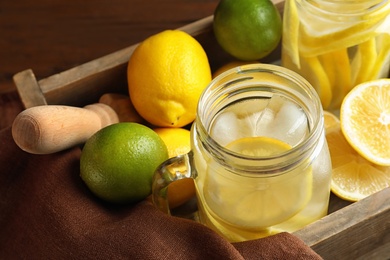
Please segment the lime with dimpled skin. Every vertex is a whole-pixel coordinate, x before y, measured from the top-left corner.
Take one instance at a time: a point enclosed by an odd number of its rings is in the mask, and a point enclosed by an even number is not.
[[[228,53],[238,59],[250,61],[258,60],[266,56],[276,49],[281,39],[282,31],[282,22],[281,15],[271,0],[221,0],[214,13],[213,27],[215,36],[221,47]]]

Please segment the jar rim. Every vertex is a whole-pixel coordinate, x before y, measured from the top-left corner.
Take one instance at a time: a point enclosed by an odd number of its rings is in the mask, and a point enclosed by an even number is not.
[[[322,106],[317,93],[307,80],[295,72],[278,65],[270,64],[249,64],[232,68],[216,77],[203,92],[199,100],[197,111],[196,126],[198,133],[207,150],[220,161],[220,163],[230,168],[234,168],[234,173],[241,168],[239,164],[232,165],[231,161],[225,162],[229,158],[234,158],[235,161],[243,162],[245,172],[254,172],[258,173],[262,171],[262,168],[266,169],[267,173],[273,173],[269,166],[273,166],[275,172],[281,172],[283,168],[290,168],[294,165],[298,164],[313,152],[317,141],[323,133],[323,125]],[[300,86],[307,95],[306,99],[312,102],[310,108],[306,108],[306,112],[316,113],[312,119],[308,136],[291,149],[273,156],[248,156],[230,150],[220,144],[208,134],[208,130],[209,122],[205,122],[205,118],[202,117],[203,113],[202,109],[209,109],[211,105],[203,107],[204,103],[218,100],[220,94],[218,91],[225,89],[238,81],[244,81],[250,79],[249,72],[267,72],[281,77]],[[256,166],[248,168],[246,162],[257,162]],[[233,76],[233,81],[225,80]],[[234,79],[235,74],[240,77]],[[309,106],[310,104],[302,104]]]

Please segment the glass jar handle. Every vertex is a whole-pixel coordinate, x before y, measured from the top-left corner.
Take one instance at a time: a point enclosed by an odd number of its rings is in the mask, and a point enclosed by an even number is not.
[[[195,172],[192,166],[193,164],[193,153],[190,151],[189,153],[175,157],[169,159],[161,164],[156,170],[153,178],[152,191],[152,197],[153,203],[157,208],[166,213],[170,215],[170,210],[168,200],[168,188],[169,184],[177,180],[188,178],[194,178],[194,174]]]

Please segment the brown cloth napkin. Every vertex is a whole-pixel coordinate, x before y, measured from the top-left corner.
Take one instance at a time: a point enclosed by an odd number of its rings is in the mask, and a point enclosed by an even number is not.
[[[130,206],[114,206],[101,201],[92,195],[79,177],[79,160],[81,151],[78,147],[50,155],[34,155],[24,152],[13,142],[10,126],[0,130],[0,259],[321,259],[321,257],[299,239],[288,233],[283,233],[262,239],[238,243],[230,243],[208,228],[193,221],[163,214],[146,201]]]

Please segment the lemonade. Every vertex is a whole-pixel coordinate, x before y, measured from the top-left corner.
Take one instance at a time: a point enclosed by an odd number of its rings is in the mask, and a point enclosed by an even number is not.
[[[197,116],[191,130],[191,152],[182,156],[169,159],[157,169],[153,183],[153,200],[156,206],[165,212],[170,212],[167,203],[167,189],[170,183],[183,178],[191,178],[195,181],[198,209],[195,219],[213,229],[231,242],[250,240],[270,235],[282,231],[294,231],[324,216],[327,212],[330,193],[331,163],[325,136],[323,115],[319,97],[307,81],[297,74],[280,66],[264,64],[252,64],[234,68],[216,77],[201,95],[198,105]]]
[[[322,165],[318,162],[329,162],[326,146],[323,135],[321,139],[321,144],[315,153],[315,160],[308,158],[293,166],[283,166],[283,161],[287,158],[282,155],[287,153],[297,146],[310,135],[309,121],[302,109],[291,101],[278,95],[274,94],[272,98],[260,99],[252,99],[236,102],[216,115],[210,127],[210,136],[227,149],[252,159],[245,165],[254,168],[256,173],[247,168],[247,172],[238,174],[222,166],[200,144],[193,144],[194,160],[198,175],[195,180],[200,207],[199,212],[200,221],[213,228],[231,241],[240,241],[259,238],[280,231],[294,231],[325,215],[327,211],[329,194],[329,174],[330,164]],[[246,160],[239,157],[230,157],[229,165],[240,164],[239,160]],[[274,158],[277,162],[272,162],[272,168],[268,158]],[[197,142],[196,137],[192,141]]]

